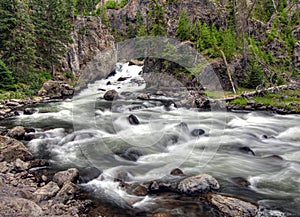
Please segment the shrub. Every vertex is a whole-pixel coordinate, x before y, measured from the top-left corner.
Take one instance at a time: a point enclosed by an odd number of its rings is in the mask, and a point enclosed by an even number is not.
[[[0,60],[0,79],[1,77],[0,84],[0,90],[8,91],[11,90],[15,90],[15,82],[12,73],[8,68],[3,61]]]

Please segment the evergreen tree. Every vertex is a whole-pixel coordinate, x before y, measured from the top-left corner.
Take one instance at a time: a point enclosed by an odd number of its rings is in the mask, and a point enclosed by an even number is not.
[[[9,68],[13,71],[15,76],[18,80],[22,79],[32,70],[35,65],[36,61],[35,53],[36,49],[34,31],[34,27],[31,21],[30,16],[29,6],[27,0],[14,0],[10,1],[4,0],[1,4],[1,9],[0,37],[1,51],[3,54],[2,59]]]
[[[222,36],[222,40],[221,49],[224,53],[224,54],[228,60],[231,60],[233,57],[236,51],[236,39],[235,32],[229,29],[227,29],[223,32]]]
[[[176,35],[182,40],[190,40],[191,36],[191,25],[190,20],[186,12],[187,11],[182,11],[180,15],[180,17],[178,23],[178,27],[176,31]]]
[[[6,91],[13,90],[15,89],[14,85],[14,81],[12,73],[8,68],[3,61],[0,60],[0,79],[1,77],[0,84],[0,91],[2,90]]]
[[[54,68],[59,62],[59,57],[64,56],[66,52],[66,48],[64,44],[71,42],[70,34],[72,29],[72,26],[68,17],[65,1],[61,0],[34,0],[35,12],[33,17],[36,28],[36,33],[38,44],[38,55],[42,60],[41,64],[44,68],[52,70],[51,71],[54,75]]]
[[[167,34],[167,23],[165,17],[165,13],[164,6],[161,4],[156,0],[151,0],[149,4],[149,6],[151,9],[148,14],[147,17],[147,31],[153,36],[166,36]]]

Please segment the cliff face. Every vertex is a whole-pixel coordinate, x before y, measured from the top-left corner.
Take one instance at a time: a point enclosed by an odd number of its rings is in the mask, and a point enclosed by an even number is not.
[[[101,18],[97,17],[77,17],[74,23],[74,30],[71,36],[73,40],[72,44],[68,45],[68,49],[66,57],[61,60],[62,64],[61,67],[62,71],[71,71],[75,77],[78,77],[86,67],[89,62],[102,51],[114,45],[114,37],[110,33],[107,27],[102,24]]]

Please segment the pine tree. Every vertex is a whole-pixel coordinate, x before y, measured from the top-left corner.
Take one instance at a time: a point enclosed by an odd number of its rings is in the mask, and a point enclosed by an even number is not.
[[[14,85],[14,81],[12,73],[8,68],[3,61],[0,60],[0,79],[1,77],[0,84],[0,93],[2,89],[3,90],[6,91],[13,90],[15,89]]]
[[[147,31],[153,36],[166,36],[167,34],[167,23],[165,17],[165,11],[163,5],[161,4],[156,0],[151,0],[149,4],[149,7],[152,8],[149,12],[147,16]]]
[[[191,37],[191,25],[189,17],[187,15],[186,11],[182,11],[180,15],[180,17],[178,23],[178,27],[176,31],[176,35],[182,40],[189,40]]]
[[[71,42],[70,34],[72,29],[72,26],[67,14],[66,5],[63,0],[34,0],[35,12],[33,17],[36,28],[36,33],[38,44],[38,55],[42,60],[41,64],[43,68],[50,69],[53,75],[55,66],[59,63],[59,57],[64,56],[66,52],[66,48],[65,44]]]
[[[4,0],[1,4],[0,38],[1,50],[3,54],[2,59],[5,63],[13,72],[16,78],[19,80],[26,78],[27,74],[32,70],[36,62],[36,58],[35,53],[36,49],[34,31],[34,27],[32,24],[30,17],[30,12],[28,2],[27,0],[16,0],[10,1]]]

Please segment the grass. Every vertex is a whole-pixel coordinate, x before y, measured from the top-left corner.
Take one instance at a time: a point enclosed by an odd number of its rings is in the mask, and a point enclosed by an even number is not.
[[[256,96],[249,100],[253,100],[257,104],[261,104],[266,106],[270,105],[279,108],[283,108],[287,110],[291,110],[295,109],[296,111],[300,111],[300,90],[285,90],[278,93],[276,94],[270,93],[264,96]],[[236,99],[231,101],[230,104],[235,105],[247,105],[248,100],[247,99],[243,98],[238,98]]]

